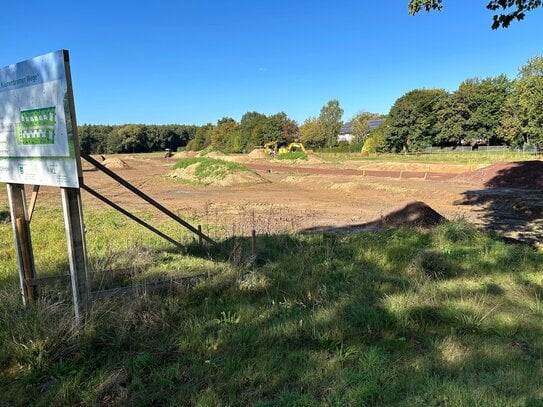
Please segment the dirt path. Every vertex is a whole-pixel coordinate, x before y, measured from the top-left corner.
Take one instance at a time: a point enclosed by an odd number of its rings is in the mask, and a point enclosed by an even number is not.
[[[385,178],[410,179],[420,179],[438,181],[445,181],[454,178],[457,174],[451,173],[429,172],[407,171],[368,170],[342,169],[335,168],[333,169],[298,166],[283,166],[272,164],[257,164],[247,163],[247,167],[256,171],[304,174],[332,175],[339,176],[365,176]]]

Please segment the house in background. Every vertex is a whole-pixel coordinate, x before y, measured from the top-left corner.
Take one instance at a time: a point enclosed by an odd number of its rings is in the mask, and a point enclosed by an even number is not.
[[[344,142],[351,143],[355,139],[355,135],[352,132],[352,127],[353,123],[351,121],[346,123],[341,127],[340,132],[337,138],[337,142]],[[375,119],[368,122],[369,127],[369,131],[374,129],[383,123],[386,119]]]

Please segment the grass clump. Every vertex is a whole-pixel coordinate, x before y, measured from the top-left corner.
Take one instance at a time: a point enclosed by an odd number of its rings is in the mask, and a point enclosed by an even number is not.
[[[295,152],[288,152],[279,154],[275,157],[279,160],[308,160],[308,158],[307,154],[301,151],[297,151]]]
[[[106,265],[138,240],[141,254],[140,274],[152,279],[167,269],[173,274],[211,272],[194,287],[177,287],[164,294],[119,298],[95,303],[91,318],[79,332],[73,329],[68,318],[72,312],[68,296],[63,299],[51,291],[43,292],[39,303],[25,309],[20,305],[9,225],[0,225],[0,264],[7,272],[0,275],[0,398],[6,405],[255,405],[268,406],[291,405],[389,405],[412,406],[441,405],[540,405],[543,399],[541,365],[543,358],[543,255],[526,246],[506,244],[463,223],[445,223],[428,232],[409,229],[342,235],[272,235],[259,237],[257,263],[230,263],[224,257],[199,254],[197,250],[184,254],[165,248],[144,234],[139,235],[114,215],[101,222],[99,216],[87,216],[89,254],[95,264]],[[39,270],[57,272],[66,254],[56,248]],[[251,239],[238,237],[225,240],[225,245],[250,254]],[[33,219],[34,233],[42,237],[51,232],[52,224]],[[40,237],[34,240],[36,249],[48,242]]]

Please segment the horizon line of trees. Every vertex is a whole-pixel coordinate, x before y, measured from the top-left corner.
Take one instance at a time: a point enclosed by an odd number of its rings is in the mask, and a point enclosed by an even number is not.
[[[351,119],[350,133],[354,136],[350,147],[352,151],[384,152],[419,151],[431,146],[449,146],[487,144],[517,146],[527,144],[543,148],[543,56],[530,58],[519,70],[517,77],[511,81],[504,75],[482,79],[478,78],[465,79],[453,93],[442,89],[416,89],[408,92],[397,99],[386,116],[362,111]],[[334,99],[321,108],[319,116],[307,118],[301,126],[283,111],[269,116],[254,111],[245,113],[239,122],[229,117],[220,118],[215,125],[210,123],[202,126],[170,124],[162,125],[129,124],[123,125],[83,125],[78,127],[81,150],[87,153],[133,153],[183,148],[190,150],[199,150],[210,147],[227,152],[246,152],[269,141],[284,143],[300,141],[312,148],[337,146],[342,122],[343,111],[338,100]],[[370,121],[385,118],[385,122],[376,128],[370,128]]]

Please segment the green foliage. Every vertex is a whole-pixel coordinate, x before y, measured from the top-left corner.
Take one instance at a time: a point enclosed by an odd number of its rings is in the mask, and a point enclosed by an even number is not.
[[[72,328],[69,288],[44,287],[40,303],[24,308],[20,301],[9,225],[0,225],[0,392],[5,405],[342,405],[539,405],[541,400],[541,350],[543,346],[542,255],[525,246],[506,244],[462,223],[445,224],[427,233],[409,229],[372,233],[259,236],[259,261],[249,266],[235,266],[224,258],[183,254],[162,245],[159,240],[113,212],[98,211],[87,217],[89,253],[93,264],[130,264],[143,256],[146,261],[123,284],[171,276],[207,274],[193,287],[177,285],[166,293],[117,298],[94,303],[92,316],[79,331]],[[37,212],[32,224],[38,254],[48,256],[39,269],[47,276],[65,268],[65,243],[59,237],[63,232],[61,211]],[[158,222],[169,232],[180,231],[176,223]],[[238,246],[250,251],[250,239],[237,239]]]
[[[233,140],[238,137],[241,137],[240,132],[240,127],[238,123],[233,119],[228,117],[224,117],[218,121],[216,126],[212,129],[211,136],[211,141],[213,146],[221,151],[230,152],[234,151],[234,146]]]
[[[389,151],[398,152],[403,150],[412,151],[419,151],[424,148],[431,146],[435,137],[438,132],[437,125],[437,111],[440,102],[449,95],[446,91],[439,89],[419,89],[408,92],[397,100],[391,109],[388,117],[385,135],[385,144]]]
[[[489,78],[482,80],[476,78],[464,81],[454,93],[442,99],[437,106],[437,127],[438,133],[435,138],[434,144],[449,145],[472,144],[480,140],[493,145],[502,144],[505,140],[497,134],[502,119],[505,102],[510,90],[510,81],[503,75],[495,78]]]
[[[508,139],[511,144],[516,145],[525,143],[539,146],[541,148],[543,145],[543,57],[533,57],[523,66],[519,69],[519,73],[516,80],[513,84],[511,93],[505,105],[505,112],[503,116],[501,130],[504,137]]]
[[[304,145],[312,147],[321,147],[325,145],[326,139],[322,136],[324,136],[321,126],[321,124],[318,119],[313,117],[308,117],[300,127],[300,139]]]
[[[332,98],[326,105],[321,108],[320,114],[318,119],[320,126],[320,130],[322,133],[321,139],[325,141],[327,148],[337,144],[337,137],[340,131],[342,124],[343,109],[341,108],[338,100]]]
[[[351,121],[352,126],[351,128],[351,132],[354,137],[353,143],[364,143],[370,135],[370,121],[380,119],[384,117],[379,114],[372,113],[366,112],[362,112],[355,116]]]
[[[78,132],[81,150],[86,153],[90,154],[119,153],[132,153],[158,151],[167,148],[171,148],[174,152],[179,147],[184,146],[193,138],[197,128],[196,126],[178,125],[152,125],[129,124],[118,126],[90,125],[78,126]]]
[[[187,143],[187,150],[191,151],[196,151],[203,150],[211,144],[211,141],[213,126],[211,123],[209,123],[203,126],[197,127],[194,136],[194,138]]]
[[[371,132],[369,137],[366,140],[361,150],[362,153],[375,153],[382,152],[386,150],[385,138],[387,122],[386,121],[380,125]]]
[[[493,20],[492,29],[496,29],[502,27],[507,28],[513,20],[523,20],[525,16],[526,12],[539,8],[542,4],[542,0],[489,0],[486,7],[488,9],[495,12],[499,10],[503,10],[503,13],[498,13],[493,16]],[[440,10],[443,8],[442,4],[442,0],[410,0],[408,4],[410,14],[413,15],[422,10],[430,11],[431,10]]]
[[[308,158],[307,154],[301,151],[297,151],[295,152],[291,152],[281,153],[275,157],[279,160],[308,160]]]

